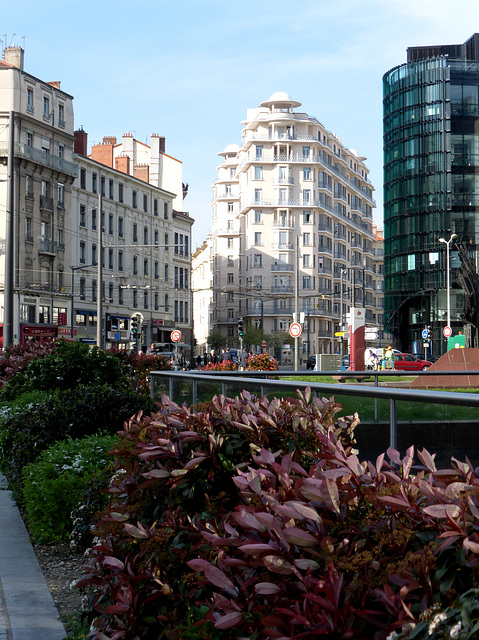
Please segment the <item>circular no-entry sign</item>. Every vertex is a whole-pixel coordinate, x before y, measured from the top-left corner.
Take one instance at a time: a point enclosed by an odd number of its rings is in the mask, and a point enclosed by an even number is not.
[[[177,330],[173,330],[170,335],[172,342],[179,342],[181,338],[181,331]]]
[[[296,338],[300,336],[302,331],[301,325],[299,323],[295,322],[290,325],[289,331],[290,335],[294,338]]]
[[[443,335],[447,338],[451,336],[452,334],[452,328],[449,326],[445,326],[443,330]]]
[[[266,341],[262,341],[262,344],[261,345],[263,349],[266,349],[267,347],[267,343]]]

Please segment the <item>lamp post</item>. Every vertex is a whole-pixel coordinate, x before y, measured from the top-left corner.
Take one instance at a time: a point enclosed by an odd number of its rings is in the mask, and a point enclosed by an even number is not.
[[[446,244],[447,280],[447,326],[449,327],[451,326],[450,311],[450,245],[453,240],[458,236],[454,232],[447,241],[443,238],[439,238],[439,242]]]

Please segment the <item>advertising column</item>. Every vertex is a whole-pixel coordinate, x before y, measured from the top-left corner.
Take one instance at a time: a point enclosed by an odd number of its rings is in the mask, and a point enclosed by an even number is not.
[[[365,309],[351,307],[350,312],[350,369],[353,371],[365,371],[365,366],[364,354],[365,352]]]

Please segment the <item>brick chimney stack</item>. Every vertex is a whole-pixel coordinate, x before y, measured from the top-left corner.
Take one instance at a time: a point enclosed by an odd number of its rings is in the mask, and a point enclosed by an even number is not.
[[[74,132],[74,152],[78,154],[86,157],[88,154],[88,149],[87,140],[88,134],[83,129],[82,127]]]

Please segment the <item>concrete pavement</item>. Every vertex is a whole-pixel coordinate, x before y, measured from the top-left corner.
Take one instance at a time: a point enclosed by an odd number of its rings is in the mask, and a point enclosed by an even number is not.
[[[67,634],[59,618],[58,613],[33,549],[29,536],[18,509],[8,488],[5,477],[0,474],[0,640],[64,640]]]

